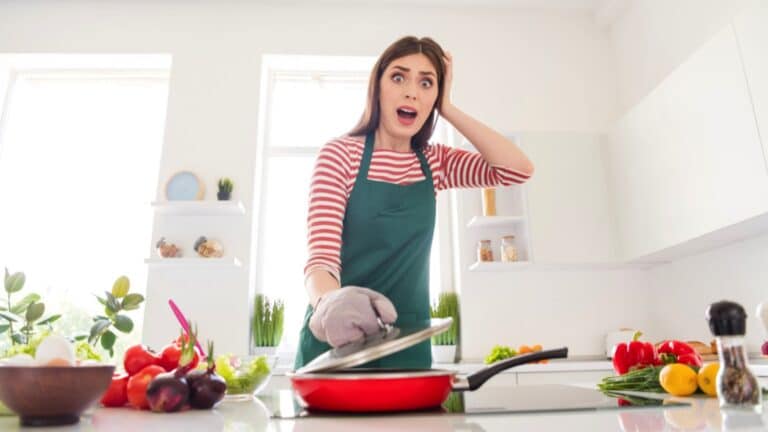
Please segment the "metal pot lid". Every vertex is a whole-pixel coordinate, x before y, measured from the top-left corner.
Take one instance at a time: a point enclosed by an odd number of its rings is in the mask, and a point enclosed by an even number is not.
[[[295,374],[325,372],[358,366],[400,351],[413,346],[449,329],[452,323],[452,318],[442,318],[440,319],[432,319],[430,325],[426,326],[402,328],[392,327],[377,333],[328,351],[322,354],[301,368],[297,369]]]

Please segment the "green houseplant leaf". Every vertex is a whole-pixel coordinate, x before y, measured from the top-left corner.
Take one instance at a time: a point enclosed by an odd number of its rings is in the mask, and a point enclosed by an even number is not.
[[[129,333],[133,330],[134,325],[133,321],[128,316],[122,315],[118,315],[114,317],[114,325],[116,329],[124,333]]]
[[[63,316],[60,314],[55,314],[35,324],[39,326],[47,325],[51,324],[61,318]]]
[[[144,297],[140,294],[127,294],[122,300],[122,308],[125,310],[134,310],[138,309],[140,304],[144,301]]]
[[[91,343],[99,338],[104,332],[111,324],[111,320],[99,320],[94,323],[91,328],[90,333],[88,340]]]
[[[38,294],[34,293],[30,293],[21,300],[11,307],[11,311],[15,314],[22,314],[30,304],[37,302],[41,300],[41,298]]]
[[[25,317],[28,322],[32,323],[41,318],[45,311],[45,304],[38,302],[37,303],[33,303],[28,306],[26,310],[26,317]]]
[[[7,293],[14,293],[20,291],[23,287],[25,283],[25,274],[20,272],[9,274],[6,267],[5,285],[5,289]]]
[[[125,276],[121,276],[114,282],[111,294],[116,298],[121,298],[125,297],[128,293],[130,288],[130,280]]]

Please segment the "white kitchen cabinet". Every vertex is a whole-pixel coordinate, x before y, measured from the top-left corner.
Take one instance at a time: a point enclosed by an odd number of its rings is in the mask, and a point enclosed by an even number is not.
[[[612,375],[612,371],[608,370],[604,371],[586,371],[564,372],[549,372],[527,373],[517,373],[517,385],[531,385],[554,384],[561,384],[568,385],[579,384],[596,385],[603,378],[607,376]]]
[[[554,134],[532,133],[521,135],[523,149],[536,166],[535,173],[527,184],[528,212],[530,223],[530,235],[536,263],[596,263],[617,262],[617,241],[614,216],[609,198],[604,161],[603,143],[599,135],[573,134]]]
[[[733,27],[728,26],[693,54],[620,121],[610,137],[610,144],[606,151],[609,164],[611,189],[619,222],[620,256],[626,260],[645,260],[655,253],[768,212],[768,176]]]
[[[761,137],[764,157],[768,164],[768,18],[768,3],[759,1],[756,6],[748,9],[734,18],[734,27],[741,52],[742,59],[755,113],[756,120]]]

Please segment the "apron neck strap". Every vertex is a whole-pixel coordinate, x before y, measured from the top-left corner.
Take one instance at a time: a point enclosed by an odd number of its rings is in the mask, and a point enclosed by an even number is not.
[[[369,132],[366,136],[363,153],[357,176],[357,180],[365,180],[369,176],[367,176],[371,162],[375,139],[374,132]],[[422,150],[414,150],[420,162],[421,169],[426,179],[430,182],[432,182],[432,174],[427,160]]]

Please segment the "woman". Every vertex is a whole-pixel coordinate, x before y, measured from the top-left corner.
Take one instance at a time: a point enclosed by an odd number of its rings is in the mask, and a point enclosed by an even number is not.
[[[299,368],[324,352],[379,330],[378,320],[404,327],[428,324],[429,318],[429,260],[435,221],[435,198],[438,191],[459,187],[472,188],[524,183],[533,174],[533,164],[514,143],[458,109],[451,103],[452,57],[430,38],[403,37],[387,48],[376,63],[371,74],[366,108],[358,125],[347,135],[333,140],[321,148],[313,173],[308,220],[309,258],[305,271],[305,283],[310,301],[301,333],[295,367]],[[431,368],[430,343],[426,342],[366,365],[370,367],[405,368]],[[428,143],[436,122],[436,111],[474,145],[479,153]]]

